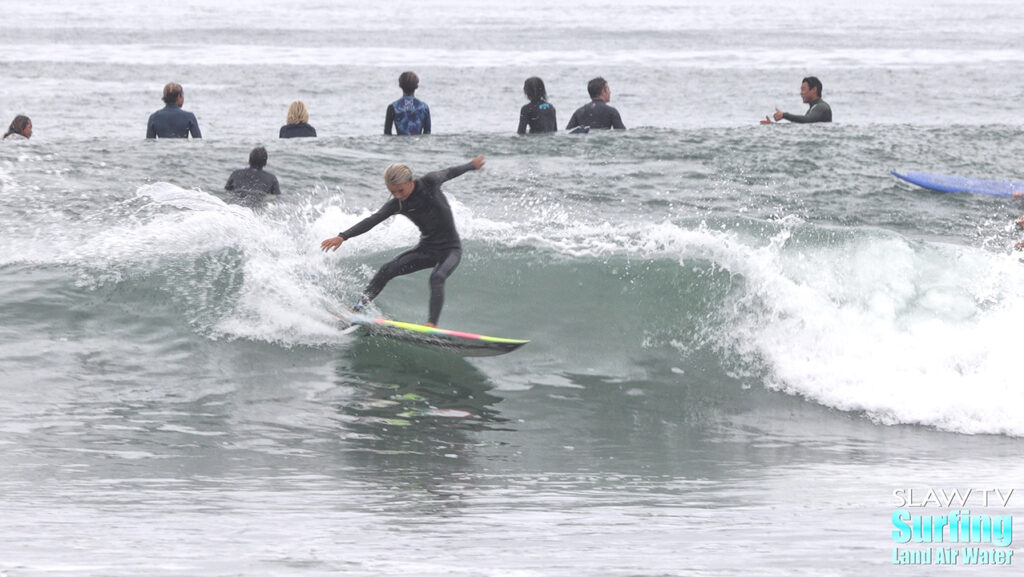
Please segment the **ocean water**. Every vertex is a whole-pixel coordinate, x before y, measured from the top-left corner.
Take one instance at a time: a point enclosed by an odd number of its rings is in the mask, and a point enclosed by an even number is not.
[[[1019,515],[1024,507],[1024,398],[1019,369],[1024,277],[1013,221],[1024,213],[1022,200],[934,193],[896,181],[889,170],[915,170],[1023,181],[1024,6],[1016,2],[683,2],[525,1],[492,6],[450,1],[270,3],[270,2],[0,1],[0,122],[24,112],[33,119],[34,137],[0,144],[0,576],[466,575],[487,577],[928,574],[938,568],[897,566],[894,549],[921,551],[933,544],[895,540],[894,511],[946,515],[927,491],[974,490],[966,508],[976,515]],[[481,153],[487,166],[445,184],[465,246],[463,262],[448,283],[442,326],[532,340],[513,355],[472,360],[342,332],[328,311],[354,299],[378,266],[418,238],[412,223],[395,218],[327,255],[318,244],[371,213],[388,197],[380,176],[389,162],[406,162],[418,173],[462,163]],[[605,76],[627,132],[515,136],[524,78],[542,76],[562,127],[585,100],[587,79]],[[418,96],[431,105],[434,135],[401,139],[381,136],[384,113],[406,68],[422,77]],[[145,124],[168,80],[180,82],[206,137],[201,141],[145,141]],[[253,210],[232,204],[222,185],[261,143],[284,194]],[[802,113],[798,84],[806,75],[820,76],[836,122],[830,125],[757,124],[776,108]],[[427,278],[421,274],[395,279],[375,302],[381,313],[400,320],[426,320]],[[289,102],[304,99],[320,139],[277,140]],[[962,560],[948,574],[1013,574],[1013,566],[970,565]],[[1019,552],[1019,547],[957,541],[948,531],[942,545]],[[1006,503],[979,500],[991,489],[1012,493]]]

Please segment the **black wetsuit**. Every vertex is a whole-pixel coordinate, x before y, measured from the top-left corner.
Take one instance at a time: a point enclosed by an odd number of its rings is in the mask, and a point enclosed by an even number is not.
[[[153,113],[149,118],[146,138],[187,138],[190,133],[193,138],[203,138],[196,117],[192,112],[186,111],[176,105],[170,104]]]
[[[279,138],[318,137],[315,128],[308,124],[303,122],[304,123],[291,124],[287,124],[281,127],[279,133]]]
[[[571,130],[577,127],[588,127],[594,129],[625,129],[618,111],[599,98],[596,98],[589,103],[581,107],[575,111],[565,130]]]
[[[241,204],[250,206],[261,203],[266,194],[280,195],[279,182],[275,175],[260,169],[249,167],[234,171],[230,176],[225,186],[226,190],[237,193]]]
[[[556,109],[549,103],[542,101],[540,102],[531,102],[525,105],[521,109],[520,120],[517,132],[520,134],[526,134],[529,127],[529,133],[534,133],[553,132],[557,131]]]
[[[799,123],[832,122],[832,112],[830,106],[820,98],[810,102],[808,112],[804,115],[796,115],[788,113],[783,113],[783,118],[792,122]]]
[[[362,301],[369,302],[378,296],[388,282],[395,277],[434,267],[429,279],[430,285],[429,322],[436,324],[443,306],[445,281],[458,265],[461,259],[461,243],[449,204],[441,189],[441,184],[476,168],[472,162],[430,173],[414,181],[414,190],[403,202],[392,197],[375,213],[338,235],[345,240],[363,234],[393,215],[400,214],[410,219],[421,231],[419,243],[414,247],[400,254],[380,268],[364,291]]]

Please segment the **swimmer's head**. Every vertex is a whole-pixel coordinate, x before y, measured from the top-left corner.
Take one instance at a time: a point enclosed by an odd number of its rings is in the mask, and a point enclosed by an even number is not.
[[[528,99],[533,103],[538,103],[547,100],[546,89],[543,80],[538,77],[530,77],[525,81],[523,90]]]
[[[287,124],[291,124],[308,123],[309,115],[305,105],[302,101],[297,100],[291,103],[287,115]]]
[[[268,159],[268,155],[266,149],[261,146],[253,149],[249,156],[249,166],[258,169],[262,169],[266,166]]]
[[[180,98],[183,98],[183,89],[181,85],[171,81],[164,86],[162,99],[164,103],[169,105],[178,104]]]
[[[404,94],[411,95],[418,89],[419,77],[413,71],[406,71],[400,75],[398,83]]]
[[[802,79],[801,94],[804,102],[810,102],[822,97],[822,82],[816,77],[810,76]]]
[[[17,134],[25,137],[26,138],[30,138],[32,134],[32,123],[30,117],[23,115],[17,115],[10,124],[8,131],[4,134],[3,138],[7,138],[10,134]]]
[[[596,77],[588,82],[588,93],[592,99],[600,97],[603,91],[608,85],[607,81],[602,77]]]

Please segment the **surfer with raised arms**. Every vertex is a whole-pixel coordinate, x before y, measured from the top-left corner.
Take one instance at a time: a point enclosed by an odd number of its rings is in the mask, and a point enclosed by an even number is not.
[[[822,99],[822,82],[816,77],[810,76],[803,79],[801,84],[800,93],[803,102],[809,105],[808,113],[801,115],[797,115],[781,111],[777,107],[773,116],[776,122],[784,119],[796,123],[832,122],[832,112],[829,104]],[[767,116],[759,123],[764,124],[773,124],[772,118]]]
[[[376,212],[335,237],[324,240],[320,246],[324,252],[335,251],[347,240],[367,232],[391,216],[399,214],[408,217],[419,229],[421,234],[418,245],[403,252],[382,266],[371,280],[353,309],[358,310],[374,299],[394,277],[433,267],[429,278],[430,294],[428,326],[436,327],[443,306],[445,282],[461,261],[461,241],[456,229],[450,205],[441,190],[442,184],[471,170],[480,170],[484,164],[484,156],[477,156],[465,164],[429,173],[415,180],[411,169],[403,164],[391,164],[384,173],[385,184],[392,197]]]

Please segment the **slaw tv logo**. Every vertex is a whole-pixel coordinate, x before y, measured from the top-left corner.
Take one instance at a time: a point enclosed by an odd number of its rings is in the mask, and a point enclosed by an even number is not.
[[[892,552],[892,563],[896,565],[964,565],[971,566],[994,565],[1011,565],[1013,561],[1013,515],[1007,514],[1014,496],[1014,489],[922,489],[900,488],[893,491],[896,507],[891,516],[891,536],[896,545]]]

